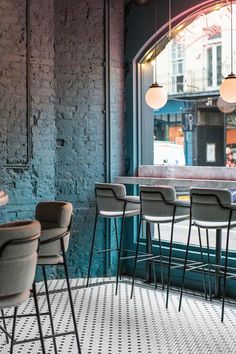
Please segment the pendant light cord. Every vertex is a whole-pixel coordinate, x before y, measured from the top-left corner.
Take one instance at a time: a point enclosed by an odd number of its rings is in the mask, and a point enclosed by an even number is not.
[[[231,1],[231,74],[233,74],[233,9],[232,0]]]
[[[155,49],[154,54],[155,58],[154,59],[154,82],[157,83],[157,66],[156,62],[157,52],[157,41],[155,41]],[[155,24],[154,23],[155,29],[154,27],[155,32],[155,36],[156,36],[157,28],[157,0],[155,0],[155,14],[154,18]]]
[[[171,34],[172,20],[172,11],[171,4],[171,0],[169,0],[169,31],[168,29],[169,34],[168,32],[169,39],[171,39]]]

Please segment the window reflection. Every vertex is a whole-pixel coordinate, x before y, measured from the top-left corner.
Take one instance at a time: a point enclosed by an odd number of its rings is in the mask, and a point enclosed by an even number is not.
[[[197,165],[236,167],[236,104],[225,103],[219,96],[219,85],[230,70],[230,6],[225,6],[206,14],[200,14],[193,22],[183,29],[167,44],[162,52],[156,57],[157,73],[157,82],[162,83],[168,94],[168,102],[162,109],[153,111],[153,129],[148,129],[146,125],[151,123],[146,121],[146,112],[143,108],[142,119],[143,123],[142,152],[142,164],[150,164],[150,154],[153,154],[152,163],[175,164]],[[147,61],[141,65],[143,89],[144,93],[147,86],[153,80],[153,64]],[[180,156],[179,150],[183,151],[184,159],[172,157],[172,155]],[[152,130],[153,144],[150,144]],[[214,145],[214,158],[212,153]],[[235,13],[236,5],[233,5]],[[236,54],[234,58],[236,65]]]

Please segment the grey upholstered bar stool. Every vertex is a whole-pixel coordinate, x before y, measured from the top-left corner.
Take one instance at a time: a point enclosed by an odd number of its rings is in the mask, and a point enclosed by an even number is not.
[[[17,307],[30,297],[30,289],[32,288],[41,342],[42,352],[45,353],[45,349],[44,345],[39,312],[34,280],[37,260],[38,241],[40,234],[40,223],[36,221],[20,221],[22,222],[17,222],[0,225],[0,308],[2,312],[3,327],[0,326],[0,328],[5,334],[7,338],[11,338],[10,353],[13,353],[13,346],[15,343],[15,337],[17,314]],[[14,308],[13,324],[11,336],[8,334],[5,320],[8,318],[12,318],[12,316],[4,316],[3,309],[7,309],[9,308]]]
[[[224,315],[225,292],[228,267],[228,251],[230,231],[231,228],[236,227],[236,204],[231,203],[231,194],[229,190],[202,188],[190,188],[190,202],[191,206],[190,211],[190,217],[188,237],[185,261],[182,282],[181,292],[179,306],[179,312],[181,308],[184,285],[186,271],[191,271],[192,269],[197,267],[204,270],[205,266],[208,269],[213,266],[217,274],[216,268],[218,271],[218,276],[224,277],[223,278],[222,307],[221,320],[223,323]],[[187,266],[188,257],[192,226],[196,226],[201,229],[205,229],[207,238],[208,247],[209,249],[209,244],[208,229],[226,229],[227,231],[225,258],[224,266],[220,266],[215,264],[211,264],[209,255],[207,262],[202,261],[192,267]],[[231,273],[230,277],[233,277]]]
[[[172,264],[172,252],[174,229],[174,224],[189,219],[189,202],[178,200],[176,198],[176,193],[174,188],[170,186],[144,186],[144,185],[140,187],[140,200],[141,206],[140,219],[136,250],[136,256],[134,265],[133,278],[131,293],[131,299],[133,294],[134,284],[139,246],[141,233],[141,227],[144,221],[147,224],[149,241],[151,244],[151,248],[152,256],[138,260],[141,261],[152,260],[155,262],[159,262],[161,267],[162,281],[163,284],[163,278],[162,267],[164,258],[161,251],[161,245],[160,224],[171,223],[171,228],[169,252],[168,261],[167,291],[166,302],[166,309],[168,306],[170,280],[170,275]],[[157,224],[158,229],[159,247],[159,255],[154,255],[152,249],[152,238],[150,232],[150,224]],[[172,267],[178,268],[183,266],[183,263],[179,263],[175,261]]]
[[[42,268],[47,300],[51,325],[55,353],[57,353],[56,336],[68,334],[75,334],[78,349],[78,353],[81,353],[80,345],[73,302],[67,265],[66,256],[66,251],[68,250],[73,208],[71,203],[60,201],[51,201],[49,202],[41,202],[36,207],[36,218],[41,224],[40,246],[38,253],[38,265],[43,267]],[[45,267],[46,265],[55,266],[63,266],[65,273],[71,311],[74,328],[74,332],[55,334],[53,322],[53,318],[50,301]]]
[[[96,207],[96,211],[92,242],[89,260],[88,272],[87,279],[87,287],[89,283],[92,260],[93,254],[103,252],[118,251],[118,261],[116,279],[116,289],[115,293],[117,294],[120,271],[121,258],[123,239],[123,232],[125,219],[129,217],[136,216],[140,214],[140,208],[139,197],[133,196],[127,196],[125,187],[123,184],[101,183],[95,183]],[[98,217],[109,219],[114,219],[115,226],[116,244],[117,247],[114,249],[105,249],[97,251],[94,251],[94,246],[96,234],[96,229]],[[118,217],[122,219],[120,235],[120,241],[118,238],[117,225],[117,221]]]

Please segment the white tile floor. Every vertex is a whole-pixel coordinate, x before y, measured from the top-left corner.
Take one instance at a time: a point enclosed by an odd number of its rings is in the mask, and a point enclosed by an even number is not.
[[[82,350],[82,354],[102,354],[153,353],[179,353],[183,354],[192,353],[236,353],[236,306],[227,305],[225,311],[225,320],[223,325],[220,320],[221,309],[220,302],[212,303],[196,297],[184,296],[182,310],[179,314],[178,309],[179,293],[171,291],[169,309],[165,310],[165,292],[148,287],[136,286],[133,300],[130,300],[130,283],[124,282],[120,284],[118,296],[114,296],[115,286],[113,279],[106,279],[104,283],[100,283],[101,279],[95,279],[93,285],[86,289],[83,280],[71,280]],[[64,290],[65,284],[62,280],[58,281],[54,280],[50,285],[53,312],[57,331],[72,330],[73,326],[71,321],[67,294]],[[20,318],[17,325],[17,340],[33,336],[36,334],[37,327],[35,318],[26,319]],[[58,353],[77,353],[76,346],[73,335],[57,338]],[[41,352],[39,342],[33,342],[26,345],[16,345],[15,354],[35,354]],[[0,332],[0,353],[5,354],[9,352],[9,347],[5,342],[5,336]],[[42,317],[44,334],[50,334],[49,320],[47,315]],[[21,306],[20,312],[33,311],[31,299],[25,304]],[[46,342],[47,354],[54,353],[52,342],[49,338]],[[41,311],[46,311],[45,295],[39,297]]]

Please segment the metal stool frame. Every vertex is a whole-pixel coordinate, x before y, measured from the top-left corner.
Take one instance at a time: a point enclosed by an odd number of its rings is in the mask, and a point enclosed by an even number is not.
[[[228,273],[228,269],[235,270],[236,273],[236,268],[232,267],[228,268],[228,253],[230,230],[231,228],[236,227],[236,225],[231,226],[233,210],[236,212],[236,205],[227,206],[222,204],[220,199],[218,196],[211,193],[207,194],[201,194],[196,192],[191,194],[190,201],[190,216],[188,236],[186,252],[183,272],[181,289],[179,305],[179,312],[181,309],[182,301],[184,285],[186,271],[190,271],[196,269],[196,267],[204,269],[206,266],[208,269],[208,271],[212,269],[215,271],[215,275],[223,278],[222,304],[221,318],[221,322],[223,322],[224,318],[225,297],[226,289],[226,283],[227,277],[233,278],[236,277],[236,274]],[[225,228],[227,229],[226,240],[225,261],[223,265],[214,264],[210,262],[209,249],[209,242],[208,229],[212,228],[213,229],[218,229],[215,227],[205,227],[201,226],[201,228],[197,223],[193,218],[192,213],[193,197],[199,195],[206,197],[214,197],[217,202],[219,207],[225,210],[228,210],[228,222],[227,227],[221,227],[221,229]],[[187,265],[192,226],[196,225],[200,230],[200,228],[206,229],[207,242],[208,254],[208,263],[202,261],[197,264],[193,267]]]
[[[127,203],[132,203],[136,204],[138,203],[131,200],[126,200],[117,196],[115,192],[111,187],[107,186],[107,188],[102,188],[103,190],[110,191],[113,195],[116,200],[122,202],[123,204],[122,216],[114,217],[105,217],[101,215],[100,214],[97,201],[97,190],[100,188],[98,187],[95,188],[96,203],[96,209],[94,226],[90,253],[86,287],[88,287],[89,283],[91,268],[93,255],[99,253],[117,251],[118,255],[118,261],[116,277],[116,286],[115,293],[117,296],[121,264],[121,260],[129,258],[133,258],[136,256],[126,257],[121,257],[121,253],[124,251],[134,253],[136,252],[133,250],[123,249],[122,247],[124,230],[124,226],[125,218],[131,216],[126,216],[126,211]],[[115,227],[116,243],[117,247],[112,249],[106,249],[95,251],[94,252],[94,247],[96,235],[96,230],[98,218],[100,216],[104,218],[114,219]],[[118,239],[117,224],[116,219],[121,217],[122,219],[120,234],[120,243]],[[145,254],[141,255],[139,256],[145,256],[143,255]]]
[[[56,337],[61,336],[74,334],[75,335],[78,351],[79,354],[81,354],[81,350],[78,332],[75,313],[74,308],[71,288],[70,286],[70,282],[68,268],[66,259],[66,255],[63,238],[67,236],[70,233],[72,221],[72,215],[71,217],[70,223],[67,231],[63,233],[52,238],[46,240],[40,241],[40,245],[44,245],[60,240],[62,256],[63,258],[63,262],[54,265],[50,264],[38,264],[37,266],[42,268],[43,275],[45,287],[47,301],[51,326],[52,334],[51,336],[45,336],[44,339],[52,338],[54,346],[55,353],[57,353]],[[70,305],[71,309],[72,321],[73,321],[74,331],[67,332],[61,333],[56,334],[54,328],[52,312],[51,308],[50,297],[47,282],[47,277],[45,267],[48,266],[63,266],[64,270],[69,298]]]
[[[13,354],[13,349],[15,344],[19,344],[22,342],[20,341],[15,341],[16,322],[17,318],[17,312],[18,306],[14,307],[14,315],[12,316],[6,316],[4,315],[4,311],[5,310],[1,309],[1,315],[0,319],[2,319],[3,323],[3,328],[0,324],[0,330],[1,330],[5,333],[7,343],[9,343],[9,338],[11,342],[10,345],[10,354]],[[41,343],[42,353],[46,354],[45,348],[41,323],[39,310],[36,292],[35,282],[33,282],[32,288],[32,292],[34,300],[35,307],[36,313],[31,315],[36,316],[38,325],[40,338],[39,339]],[[10,240],[6,242],[1,246],[0,251],[0,259],[7,246],[12,245],[22,244],[32,242],[38,239],[39,239],[40,234],[36,234],[32,236],[27,238],[21,239]],[[5,320],[7,318],[13,318],[12,332],[11,335],[8,333]]]
[[[43,336],[41,329],[41,333],[40,338],[31,338],[22,340],[17,342],[18,344],[22,344],[33,341],[41,339],[41,334],[43,339],[53,339],[53,342],[55,354],[57,354],[56,336],[57,337],[66,335],[70,335],[74,334],[76,338],[77,346],[78,350],[78,354],[81,354],[81,350],[76,320],[71,289],[70,284],[68,269],[65,250],[64,245],[63,238],[67,236],[70,232],[72,222],[72,218],[71,216],[70,224],[67,231],[48,240],[40,241],[40,244],[46,244],[60,240],[63,262],[54,265],[50,264],[37,264],[38,267],[42,267],[42,270],[45,288],[47,302],[48,308],[48,312],[40,313],[37,305],[36,312],[37,316],[44,315],[49,315],[52,334],[51,335]],[[70,305],[71,309],[72,319],[74,327],[74,331],[70,331],[61,333],[55,333],[51,306],[50,299],[50,295],[47,283],[47,279],[45,267],[47,266],[63,266],[66,278],[66,281],[69,298]],[[34,282],[33,290],[32,292],[34,297],[37,300],[36,286]],[[26,314],[22,315],[19,315],[19,317],[24,317],[33,316],[36,314]],[[3,313],[2,319],[4,320],[8,318],[12,318],[12,316],[6,316],[5,317]]]
[[[186,202],[176,200],[174,201],[168,201],[160,190],[155,191],[141,190],[140,193],[140,201],[141,205],[140,220],[139,224],[137,241],[136,250],[136,256],[137,256],[139,248],[141,232],[141,227],[144,220],[148,226],[148,234],[150,233],[150,224],[157,224],[158,230],[159,251],[159,255],[154,255],[152,254],[149,258],[141,259],[137,262],[144,261],[150,261],[150,260],[154,261],[154,264],[158,262],[160,263],[161,271],[162,286],[164,290],[163,267],[166,264],[165,259],[167,258],[168,273],[167,276],[167,285],[166,304],[166,308],[168,308],[169,293],[170,285],[170,278],[171,268],[175,268],[175,269],[183,267],[183,264],[176,264],[176,261],[172,264],[172,260],[180,260],[172,257],[173,244],[174,224],[180,222],[182,220],[175,220],[176,215],[176,211],[177,207],[189,207],[189,204]],[[153,222],[145,220],[145,215],[143,214],[142,199],[143,201],[142,195],[145,194],[157,194],[161,196],[162,200],[166,205],[170,205],[173,209],[172,215],[171,226],[170,242],[169,251],[169,256],[163,256],[161,246],[160,223],[168,223],[171,221]],[[134,284],[136,271],[137,261],[137,257],[135,257],[135,261],[134,266],[132,283],[131,292],[131,297],[132,299],[134,288]],[[153,248],[151,235],[146,235],[148,236],[146,243],[148,239],[151,245],[151,249]],[[154,282],[156,277],[154,276]]]

